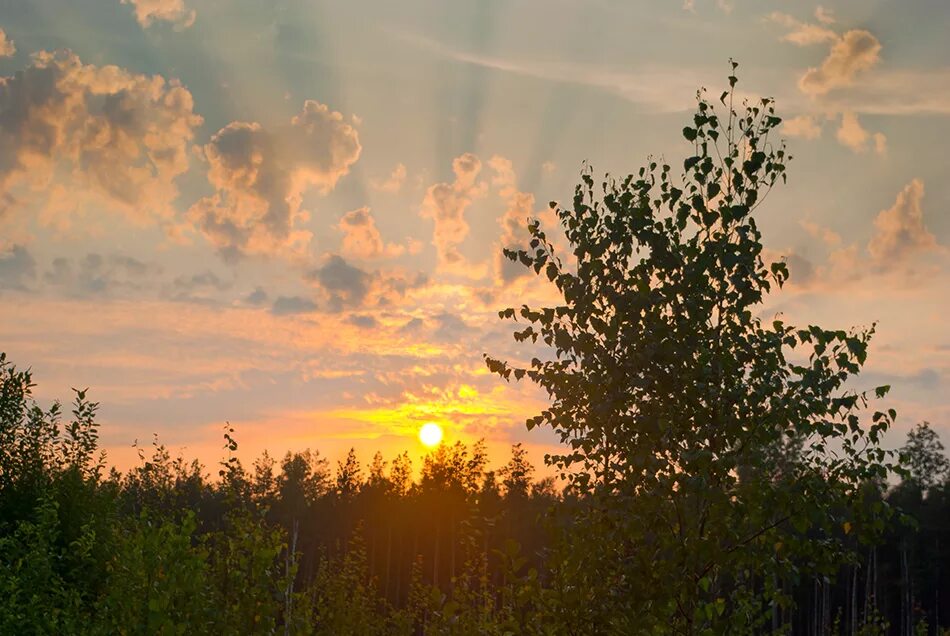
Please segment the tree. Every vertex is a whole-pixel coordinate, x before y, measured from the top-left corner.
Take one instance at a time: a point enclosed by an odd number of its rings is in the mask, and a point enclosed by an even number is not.
[[[855,496],[864,482],[885,477],[891,465],[877,442],[896,414],[877,411],[870,426],[862,426],[860,415],[871,399],[885,395],[887,386],[866,394],[850,391],[845,382],[863,366],[874,327],[852,333],[761,319],[767,295],[789,277],[785,262],[765,263],[755,212],[785,173],[788,157],[783,143],[772,140],[780,123],[770,98],[734,109],[735,75],[719,100],[724,117],[700,90],[696,114],[682,134],[692,147],[678,180],[669,165],[655,161],[624,179],[605,178],[598,189],[587,167],[570,208],[553,205],[570,248],[570,260],[562,260],[538,219],[529,221],[530,244],[504,253],[552,283],[561,297],[558,306],[501,310],[500,317],[527,321],[513,336],[520,342],[542,343],[555,356],[520,367],[486,356],[489,369],[506,379],[527,377],[548,392],[552,406],[526,422],[529,429],[542,425],[552,428],[568,448],[550,461],[588,503],[559,567],[572,578],[565,588],[582,597],[562,605],[576,608],[594,631],[633,633],[745,633],[771,618],[770,606],[790,603],[779,581],[818,572],[831,575],[848,555],[843,536],[871,530],[880,525]],[[782,451],[781,469],[773,460]]]
[[[944,453],[944,447],[936,431],[931,428],[929,422],[925,421],[917,425],[908,433],[906,442],[901,451],[904,465],[908,474],[908,480],[918,487],[923,493],[946,480],[950,467],[950,463]]]
[[[512,445],[511,450],[511,456],[508,462],[500,471],[505,492],[507,498],[527,497],[531,485],[534,469],[527,457],[527,451],[520,442]]]
[[[362,483],[361,478],[362,469],[356,456],[354,448],[351,448],[344,460],[338,462],[338,467],[336,477],[336,492],[338,496],[344,499],[351,497],[357,493]]]

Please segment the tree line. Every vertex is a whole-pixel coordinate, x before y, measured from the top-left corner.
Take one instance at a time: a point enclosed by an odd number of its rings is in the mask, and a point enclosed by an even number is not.
[[[550,405],[525,423],[554,430],[564,449],[547,460],[558,480],[536,480],[523,448],[515,444],[503,469],[489,471],[483,444],[438,446],[415,472],[406,454],[361,465],[353,452],[333,466],[315,451],[260,457],[248,468],[236,459],[235,431],[225,428],[225,453],[213,480],[197,462],[172,457],[157,440],[125,475],[109,469],[97,446],[96,404],[79,391],[70,415],[39,407],[31,397],[32,375],[0,359],[0,633],[571,634],[932,634],[950,624],[944,583],[947,465],[939,440],[927,424],[914,428],[901,452],[886,450],[880,442],[898,414],[876,407],[891,388],[854,389],[876,327],[847,330],[793,325],[765,310],[766,301],[791,275],[784,260],[768,261],[756,219],[772,188],[786,181],[790,156],[776,132],[781,123],[769,98],[737,104],[735,62],[726,89],[715,100],[698,91],[696,112],[681,133],[690,148],[677,177],[668,162],[652,159],[633,175],[596,179],[586,167],[569,206],[552,205],[559,228],[526,219],[523,241],[503,251],[559,295],[553,306],[503,308],[498,317],[519,323],[513,334],[525,359],[485,358],[488,369],[506,382],[531,381],[547,392]]]

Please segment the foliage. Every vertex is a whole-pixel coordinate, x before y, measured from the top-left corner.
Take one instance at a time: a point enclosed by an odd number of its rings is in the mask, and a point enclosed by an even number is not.
[[[869,538],[882,527],[884,506],[865,511],[856,495],[865,481],[885,479],[894,465],[878,441],[895,416],[893,411],[873,413],[873,422],[864,428],[859,415],[872,398],[885,395],[887,386],[868,393],[850,391],[848,380],[861,370],[873,328],[852,332],[790,325],[761,318],[767,295],[789,277],[785,262],[766,263],[755,213],[775,184],[786,179],[787,152],[773,137],[780,121],[769,98],[734,109],[735,76],[719,99],[724,115],[700,91],[696,115],[682,134],[693,147],[677,180],[669,165],[654,162],[623,179],[606,178],[597,188],[588,168],[569,208],[555,208],[570,249],[571,260],[563,261],[538,220],[530,222],[530,248],[504,252],[556,285],[562,303],[548,308],[508,308],[499,315],[528,323],[513,335],[517,341],[543,342],[556,356],[518,367],[487,357],[489,368],[506,379],[527,377],[547,391],[553,404],[528,422],[529,429],[542,424],[557,432],[567,451],[552,458],[553,465],[580,492],[592,497],[571,553],[585,569],[578,587],[591,587],[586,614],[607,633],[738,633],[757,629],[767,620],[766,608],[790,602],[774,580],[832,573],[850,554],[838,530]]]

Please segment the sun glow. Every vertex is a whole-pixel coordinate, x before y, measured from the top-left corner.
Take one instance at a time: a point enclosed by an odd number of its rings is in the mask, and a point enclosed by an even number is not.
[[[434,423],[430,422],[423,425],[419,431],[419,438],[422,444],[427,447],[432,448],[436,446],[441,442],[443,434],[441,427]]]

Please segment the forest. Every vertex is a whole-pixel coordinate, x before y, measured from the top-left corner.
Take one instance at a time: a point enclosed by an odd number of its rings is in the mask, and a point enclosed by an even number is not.
[[[0,355],[0,633],[5,634],[863,634],[938,634],[950,629],[950,556],[943,540],[950,528],[950,475],[940,438],[927,422],[911,428],[901,449],[887,450],[881,440],[898,415],[885,404],[889,387],[855,390],[875,327],[855,331],[791,325],[763,311],[769,295],[792,276],[783,260],[769,263],[755,219],[771,188],[786,182],[787,151],[775,132],[781,122],[770,98],[737,104],[734,74],[726,91],[711,100],[700,90],[695,114],[682,131],[689,152],[680,171],[653,159],[631,176],[596,181],[586,168],[569,206],[552,205],[564,237],[555,237],[537,220],[528,221],[529,240],[504,254],[555,288],[560,301],[552,307],[502,309],[498,318],[517,322],[514,338],[538,357],[511,361],[484,357],[498,381],[533,381],[549,395],[550,406],[525,424],[555,431],[564,450],[547,459],[552,476],[541,480],[520,444],[492,471],[483,443],[440,445],[414,467],[407,454],[360,463],[354,451],[334,466],[316,450],[261,456],[248,467],[236,459],[240,433],[225,425],[221,462],[212,468],[171,454],[158,437],[127,473],[111,470],[98,444],[97,403],[78,390],[70,408],[35,401],[33,374]]]

